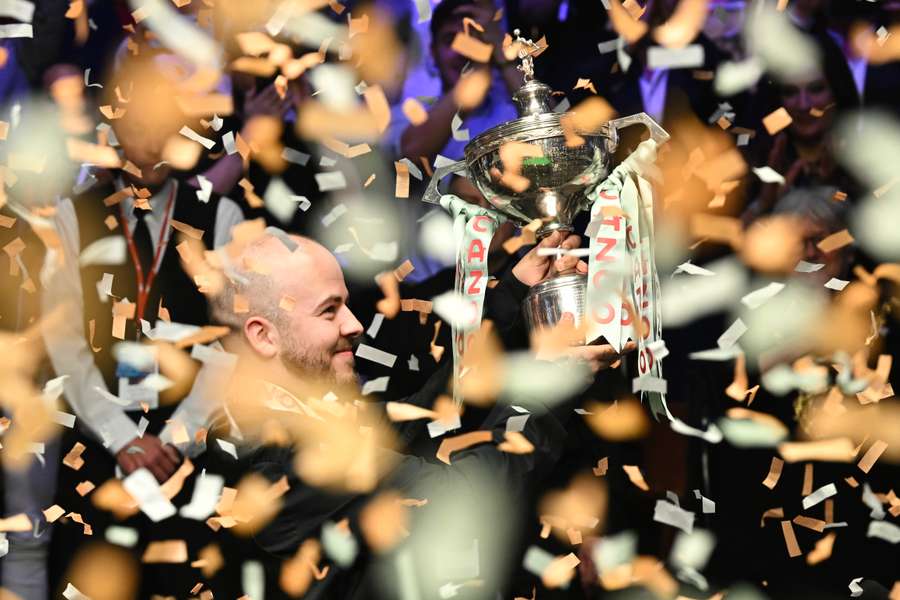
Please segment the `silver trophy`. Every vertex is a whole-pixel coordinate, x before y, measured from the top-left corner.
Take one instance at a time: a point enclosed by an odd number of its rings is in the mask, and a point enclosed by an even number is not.
[[[669,139],[669,134],[645,112],[612,120],[591,131],[574,131],[585,140],[580,146],[568,146],[562,123],[563,115],[550,108],[551,88],[533,78],[533,55],[540,49],[537,44],[520,36],[516,29],[515,36],[525,84],[512,95],[520,117],[496,126],[473,138],[465,148],[465,159],[436,169],[423,200],[436,203],[440,200],[439,183],[447,174],[464,174],[497,211],[523,226],[539,218],[542,224],[536,233],[539,240],[557,230],[571,233],[576,215],[589,207],[586,191],[604,180],[612,169],[611,159],[618,145],[618,130],[636,124],[648,127],[652,139],[661,144]],[[573,313],[577,325],[583,319],[586,296],[586,277],[578,274],[560,274],[533,287],[522,307],[529,328],[553,327],[565,312]],[[518,192],[498,181],[497,174],[504,169],[500,148],[512,142],[521,142],[541,147],[541,160],[522,160],[521,175],[529,180],[528,188]]]

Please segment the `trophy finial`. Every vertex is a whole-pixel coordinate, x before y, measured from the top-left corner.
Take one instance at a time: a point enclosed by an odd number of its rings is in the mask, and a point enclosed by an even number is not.
[[[523,72],[525,82],[532,81],[534,77],[533,54],[540,50],[540,46],[530,39],[522,37],[520,29],[516,28],[513,32],[515,36],[514,42],[519,44],[517,51],[517,58],[523,62],[516,68]]]

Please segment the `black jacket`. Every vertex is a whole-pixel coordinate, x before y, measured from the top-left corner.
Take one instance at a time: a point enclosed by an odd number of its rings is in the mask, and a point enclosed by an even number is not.
[[[246,469],[259,473],[274,483],[285,475],[291,487],[282,498],[282,507],[275,519],[255,536],[256,542],[265,550],[280,558],[292,557],[304,540],[320,537],[324,524],[347,519],[361,550],[349,568],[341,568],[324,556],[321,565],[328,564],[331,568],[324,580],[314,581],[305,598],[361,598],[392,597],[396,594],[375,582],[383,582],[383,570],[396,571],[394,554],[375,556],[366,547],[358,525],[358,514],[378,491],[395,490],[406,498],[428,498],[428,505],[410,510],[410,530],[416,532],[417,522],[430,521],[429,528],[435,525],[428,511],[443,511],[449,501],[465,511],[478,511],[497,527],[497,531],[473,532],[478,539],[478,562],[495,561],[491,567],[479,566],[478,578],[486,581],[482,588],[460,588],[458,597],[492,597],[502,582],[498,578],[510,565],[496,566],[498,557],[516,556],[516,550],[500,543],[499,539],[513,540],[501,534],[521,503],[511,501],[526,496],[530,486],[547,474],[561,453],[565,436],[564,422],[571,411],[571,405],[554,407],[543,414],[532,414],[527,420],[522,434],[534,445],[534,451],[527,454],[513,454],[498,450],[496,444],[503,442],[508,418],[521,414],[508,405],[498,403],[478,429],[492,432],[492,443],[480,444],[452,454],[450,466],[436,460],[434,451],[442,439],[460,433],[455,432],[434,440],[428,440],[425,420],[392,424],[402,445],[408,449],[417,445],[418,453],[405,453],[380,447],[381,458],[394,461],[395,466],[370,495],[334,493],[309,485],[296,475],[294,468],[295,450],[290,447],[264,446],[251,449],[240,459]],[[528,289],[510,276],[502,280],[486,300],[485,315],[494,318],[499,332],[504,338],[520,325],[520,303]],[[408,403],[430,408],[439,394],[443,392],[452,371],[452,362],[447,351],[443,363],[420,391],[403,400]],[[413,571],[420,575],[436,559],[434,554],[417,547],[407,552],[414,565]],[[422,598],[438,597],[438,587],[423,584],[421,576],[417,580]],[[507,501],[497,504],[495,490],[502,490]],[[465,527],[465,523],[449,522],[445,525],[450,530]],[[387,419],[381,406],[374,406],[378,418]],[[485,485],[486,477],[495,485]]]

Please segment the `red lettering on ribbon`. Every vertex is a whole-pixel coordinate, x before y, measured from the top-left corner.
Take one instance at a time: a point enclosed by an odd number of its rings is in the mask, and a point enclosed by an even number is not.
[[[639,373],[645,373],[652,369],[654,358],[652,352],[647,348],[643,348],[639,354]]]
[[[633,321],[633,316],[631,308],[629,304],[623,302],[622,307],[623,310],[622,315],[620,322],[622,326],[626,326],[630,325]]]
[[[612,304],[606,302],[602,307],[606,312],[608,314],[601,316],[596,308],[593,311],[593,317],[596,322],[603,325],[608,324],[612,322],[614,318],[614,310]]]
[[[633,226],[629,225],[626,228],[626,241],[630,249],[636,249],[636,245],[633,239],[632,233],[633,231]]]
[[[636,295],[640,298],[640,302],[641,308],[645,308],[649,307],[649,299],[647,295],[647,286],[646,282],[642,282],[640,286],[636,290]]]
[[[483,243],[478,239],[474,239],[471,243],[468,252],[467,261],[472,262],[474,258],[480,261],[485,261],[485,249]]]
[[[479,270],[473,270],[470,274],[470,278],[473,279],[466,291],[467,295],[480,295],[483,291],[478,287],[481,279],[483,275],[483,271]]]
[[[488,232],[487,226],[481,226],[481,223],[486,221],[489,222],[490,218],[484,215],[480,215],[475,217],[472,221],[472,229],[481,233]]]
[[[603,261],[610,262],[616,260],[612,257],[607,255],[615,248],[617,240],[614,238],[604,238],[598,237],[595,241],[599,244],[603,244],[603,246],[595,256],[595,261]]]
[[[618,216],[609,217],[605,218],[601,221],[601,225],[608,226],[612,226],[616,232],[620,231],[620,225],[622,217]]]

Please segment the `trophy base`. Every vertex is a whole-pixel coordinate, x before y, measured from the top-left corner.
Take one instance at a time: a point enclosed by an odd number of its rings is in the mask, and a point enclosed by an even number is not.
[[[576,327],[580,325],[585,313],[587,276],[579,274],[557,276],[533,286],[523,303],[523,312],[529,331],[542,328],[551,328],[559,322],[563,314],[567,312],[573,314]]]

